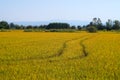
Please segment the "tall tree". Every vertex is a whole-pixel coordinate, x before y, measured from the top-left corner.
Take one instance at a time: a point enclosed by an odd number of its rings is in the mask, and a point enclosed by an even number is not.
[[[108,21],[106,23],[106,29],[108,30],[112,30],[113,24],[112,20],[108,19]]]
[[[89,27],[90,26],[94,26],[95,27],[99,30],[103,30],[104,29],[104,25],[103,27],[102,22],[100,18],[93,18],[92,22],[89,22],[91,23],[87,26]]]
[[[98,18],[97,21],[97,25],[102,25],[102,22],[100,18]]]
[[[98,30],[103,30],[104,28],[102,24],[102,22],[100,18],[98,18],[97,21],[97,25],[96,25]]]
[[[95,26],[97,26],[97,18],[93,18],[92,24]]]
[[[15,27],[14,23],[10,23],[9,26],[11,29],[15,29]]]

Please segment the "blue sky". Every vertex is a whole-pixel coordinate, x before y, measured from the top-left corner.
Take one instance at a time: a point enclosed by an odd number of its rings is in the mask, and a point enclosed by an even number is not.
[[[0,0],[0,20],[13,21],[41,21],[58,20],[74,20],[87,21],[91,21],[93,17],[99,17],[102,19],[100,20],[106,21],[107,19],[111,19],[113,20],[118,19],[119,21],[120,17],[120,0]]]

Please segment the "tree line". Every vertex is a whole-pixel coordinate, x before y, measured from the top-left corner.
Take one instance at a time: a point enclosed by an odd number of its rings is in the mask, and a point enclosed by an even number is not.
[[[91,22],[89,24],[82,26],[79,25],[77,26],[72,25],[74,26],[70,26],[70,24],[66,23],[50,23],[47,25],[41,25],[37,26],[27,25],[29,26],[20,25],[12,23],[9,24],[7,21],[0,21],[0,29],[72,29],[81,30],[85,30],[90,29],[90,30],[94,29],[99,30],[105,30],[109,31],[114,30],[119,30],[120,28],[120,21],[118,20],[111,21],[113,20],[109,19],[107,19],[109,20],[105,22],[107,23],[103,24],[100,18],[93,18]]]
[[[76,26],[71,26],[67,23],[50,23],[47,25],[41,25],[37,26],[29,25],[28,26],[20,25],[12,23],[9,24],[7,21],[0,21],[0,29],[76,29]]]
[[[113,20],[109,19],[108,20],[104,25],[102,22],[100,18],[93,18],[93,19],[89,24],[85,26],[86,28],[92,26],[93,26],[98,30],[108,30],[106,31],[115,30],[119,30],[120,28],[120,21],[118,20],[111,21]]]

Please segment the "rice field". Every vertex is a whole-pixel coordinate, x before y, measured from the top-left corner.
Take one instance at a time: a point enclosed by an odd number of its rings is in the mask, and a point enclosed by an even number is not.
[[[88,33],[84,32],[77,32],[71,33],[63,32],[65,33],[59,32],[31,32],[13,31],[11,32],[0,32],[0,80],[120,80],[120,35],[119,33],[111,32]]]

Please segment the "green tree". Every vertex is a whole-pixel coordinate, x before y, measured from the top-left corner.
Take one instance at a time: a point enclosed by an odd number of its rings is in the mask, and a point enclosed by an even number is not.
[[[103,30],[104,28],[104,27],[100,18],[98,18],[97,23],[97,29],[99,30]]]
[[[70,29],[70,25],[67,23],[51,23],[45,28],[48,29]]]
[[[76,29],[76,27],[75,26],[71,26],[71,29]]]
[[[104,29],[104,25],[103,27],[102,22],[100,18],[93,18],[92,22],[90,22],[89,26],[94,26],[99,30],[103,30]]]
[[[25,28],[28,29],[33,29],[33,26],[31,25],[29,25]]]
[[[15,29],[15,24],[14,23],[10,23],[9,26],[11,29]]]
[[[81,26],[77,26],[77,29],[80,30],[83,28]]]
[[[1,21],[0,24],[0,29],[9,29],[9,24],[5,21]]]
[[[15,25],[16,30],[17,29],[21,29],[21,26],[16,24]]]
[[[113,26],[114,31],[115,30],[119,30],[120,28],[120,21],[119,20],[115,20]]]
[[[97,18],[93,18],[92,24],[95,26],[97,26],[98,20],[97,22]]]
[[[113,24],[112,20],[108,19],[108,21],[106,23],[106,29],[108,30],[112,30]]]

